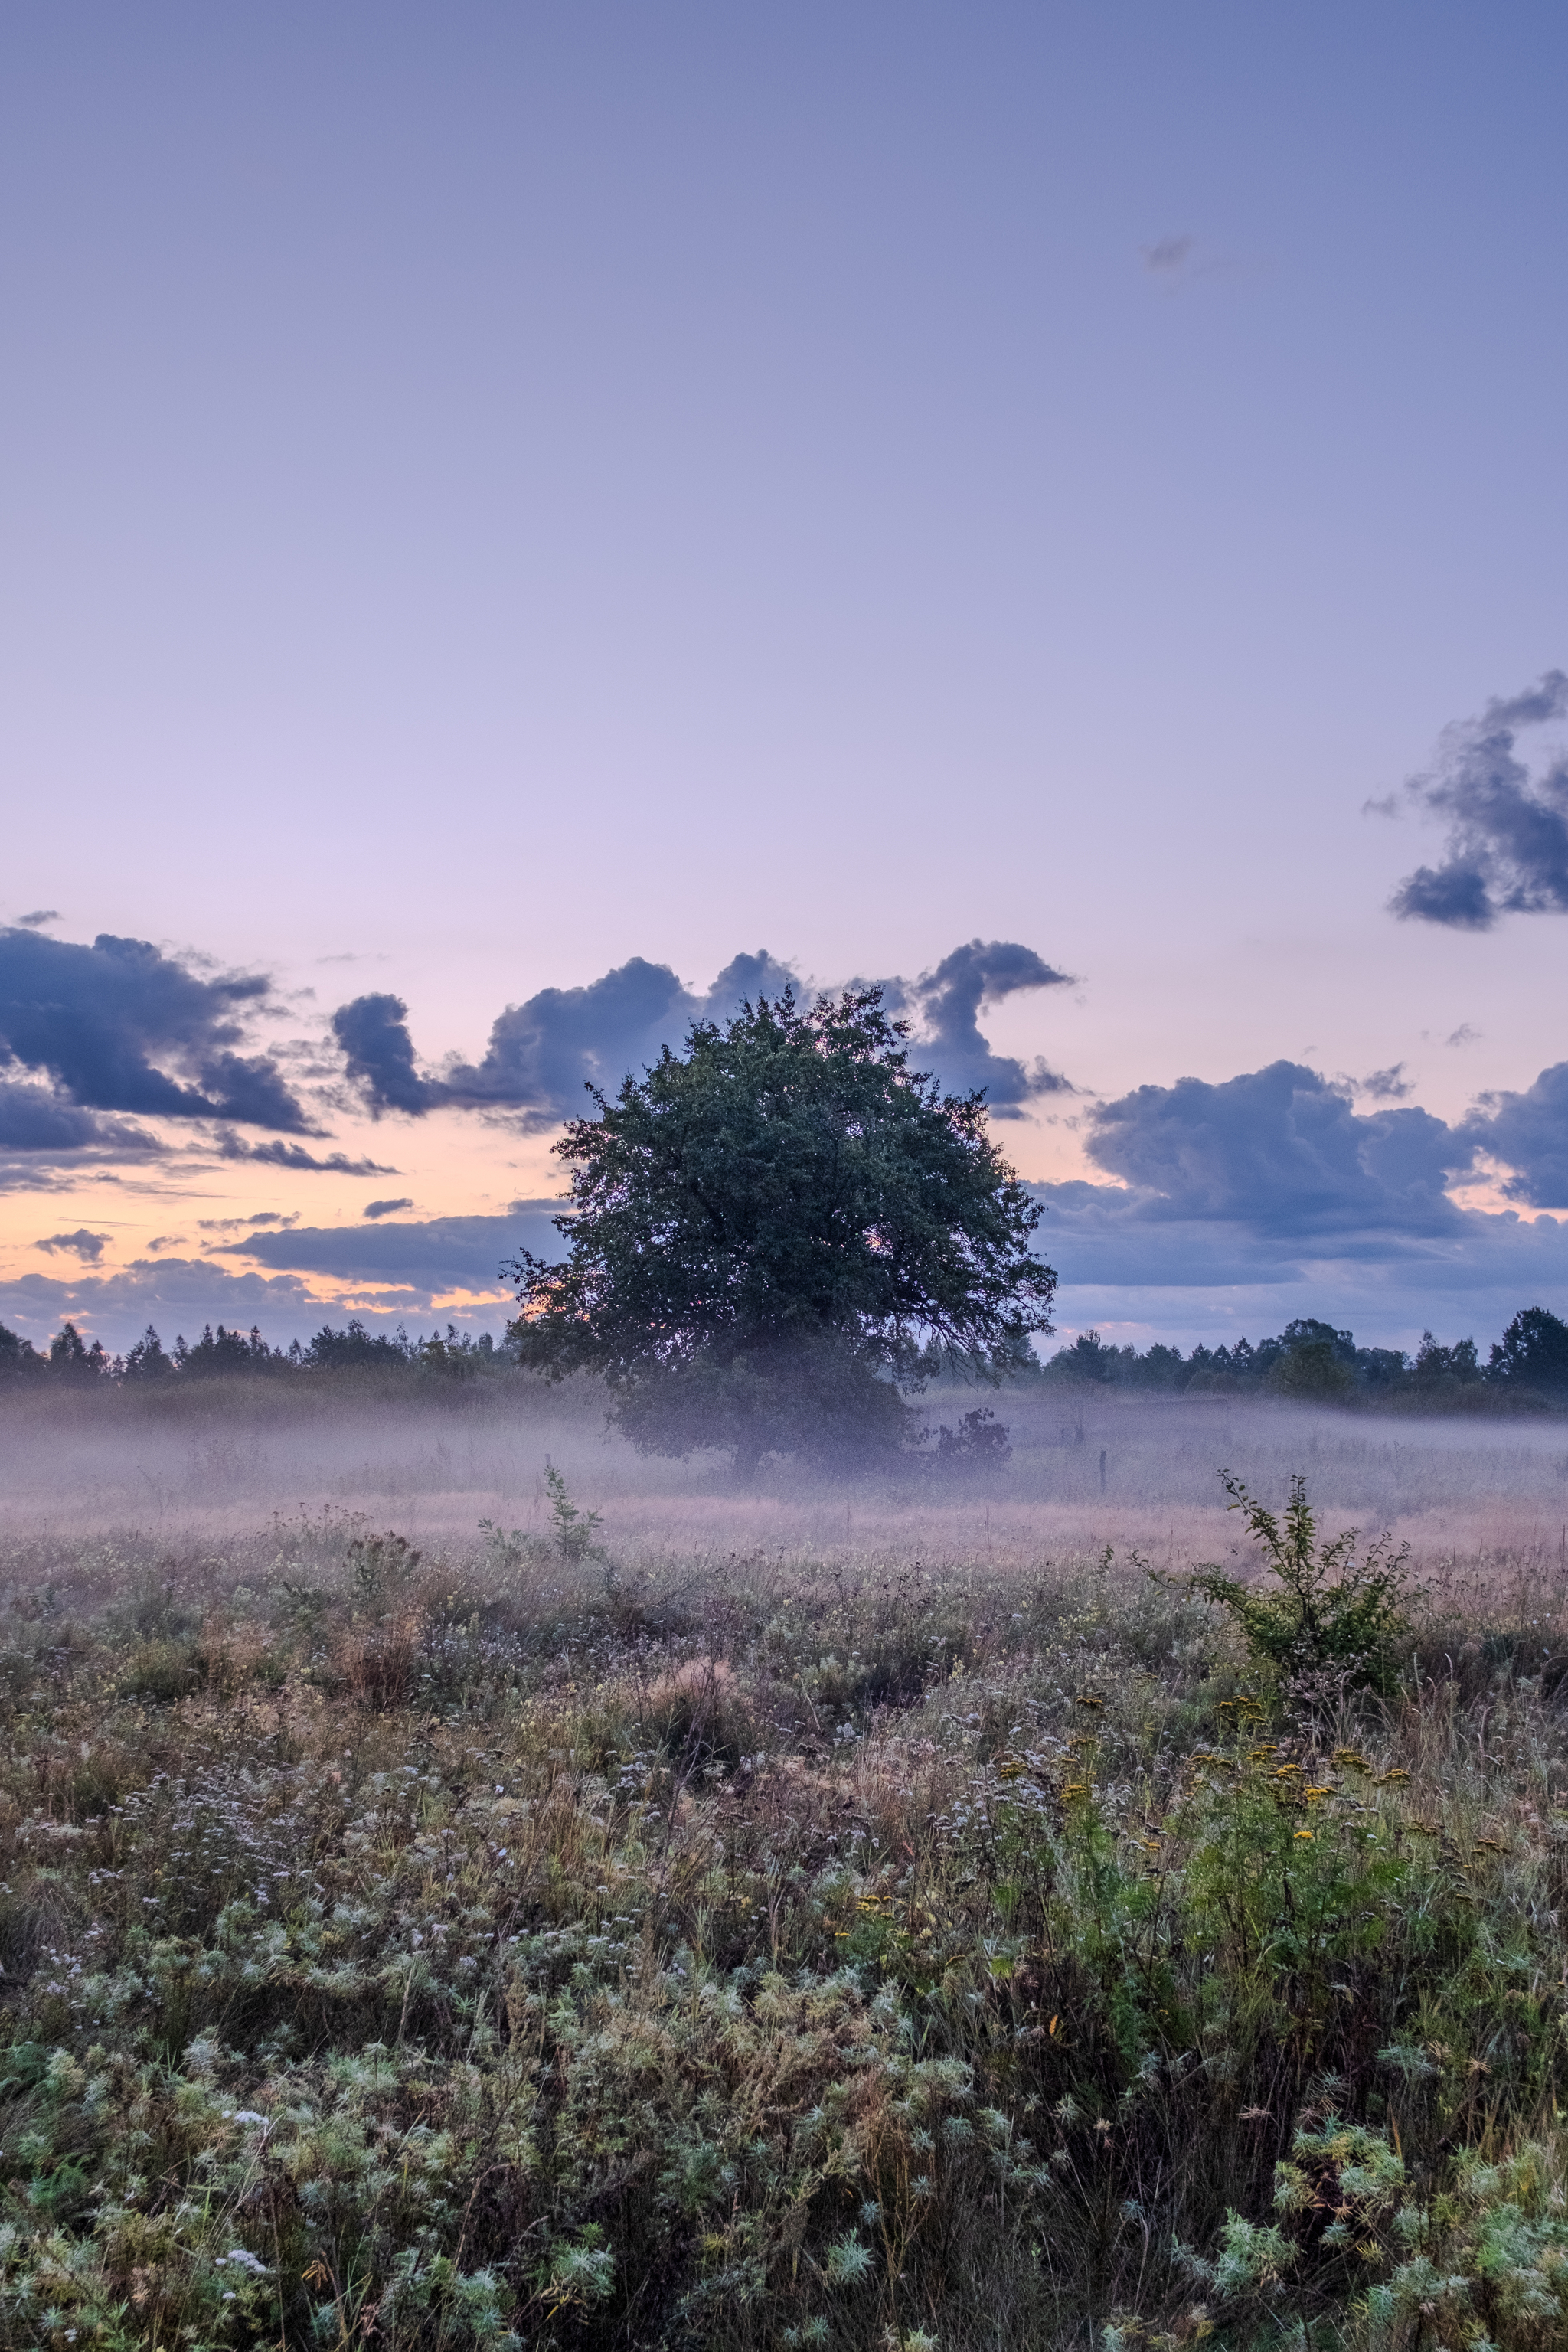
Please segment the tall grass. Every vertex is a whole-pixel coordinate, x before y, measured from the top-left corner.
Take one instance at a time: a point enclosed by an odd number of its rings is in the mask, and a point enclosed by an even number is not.
[[[1563,1594],[1545,1554],[1513,1589],[1427,1603],[1383,1697],[1321,1678],[1294,1698],[1255,1667],[1225,1614],[1119,1556],[1005,1564],[708,1554],[647,1570],[500,1524],[442,1556],[333,1513],[257,1529],[238,1550],[172,1567],[103,1543],[34,1584],[18,1553],[0,1681],[0,2345],[226,2346],[873,2347],[1101,2346],[1547,2347],[1568,2326],[1563,1899],[1568,1845]]]

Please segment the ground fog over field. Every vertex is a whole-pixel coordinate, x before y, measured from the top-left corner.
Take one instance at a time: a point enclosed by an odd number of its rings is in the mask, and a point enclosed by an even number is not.
[[[281,1521],[354,1518],[458,1556],[482,1545],[481,1524],[542,1537],[552,1524],[542,1473],[551,1460],[582,1506],[603,1515],[597,1538],[614,1557],[647,1565],[715,1553],[832,1560],[903,1556],[927,1564],[1070,1559],[1135,1549],[1162,1568],[1242,1556],[1245,1545],[1216,1475],[1226,1467],[1273,1501],[1300,1470],[1329,1519],[1407,1540],[1426,1569],[1513,1556],[1561,1559],[1568,1538],[1568,1424],[1554,1417],[1477,1420],[1384,1416],[1229,1400],[1082,1402],[1027,1391],[931,1391],[924,1409],[933,1429],[987,1400],[1009,1430],[1013,1457],[1005,1465],[943,1476],[931,1463],[901,1475],[823,1482],[776,1461],[743,1483],[715,1457],[650,1461],[605,1430],[602,1392],[568,1387],[466,1390],[441,1401],[340,1389],[305,1398],[238,1382],[184,1396],[17,1400],[0,1417],[0,1541],[30,1552],[133,1535],[151,1549],[183,1557]]]

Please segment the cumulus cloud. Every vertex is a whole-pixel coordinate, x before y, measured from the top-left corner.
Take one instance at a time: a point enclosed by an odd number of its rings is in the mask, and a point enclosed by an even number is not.
[[[795,970],[762,950],[735,956],[704,992],[689,990],[671,967],[636,957],[582,987],[544,989],[499,1015],[478,1063],[450,1059],[440,1073],[419,1067],[402,998],[384,993],[355,998],[334,1012],[332,1024],[350,1076],[374,1116],[395,1111],[416,1117],[442,1104],[507,1113],[524,1127],[549,1127],[583,1110],[588,1087],[613,1091],[626,1074],[648,1066],[665,1045],[678,1046],[694,1022],[727,1020],[745,1003],[804,987]],[[1032,1064],[992,1054],[977,1025],[979,1008],[1019,991],[1062,985],[1068,979],[1026,947],[976,939],[914,982],[896,978],[881,982],[889,1010],[909,1013],[918,1028],[917,1053],[952,1091],[985,1087],[992,1107],[1005,1117],[1030,1098],[1067,1085],[1038,1058]]]
[[[919,1058],[931,1062],[945,1090],[960,1093],[984,1090],[989,1109],[1000,1117],[1018,1116],[1028,1099],[1051,1092],[1069,1090],[1067,1081],[1037,1057],[1030,1064],[994,1054],[977,1024],[983,1003],[995,1003],[1014,993],[1070,984],[1070,976],[1050,966],[1032,950],[1016,943],[974,940],[954,950],[931,971],[911,984],[886,983],[889,1001],[900,995],[917,1018]]]
[[[455,1289],[495,1293],[508,1288],[499,1268],[522,1246],[547,1257],[560,1256],[562,1246],[552,1220],[562,1213],[558,1200],[521,1200],[504,1215],[458,1216],[391,1223],[294,1228],[286,1233],[256,1234],[221,1245],[223,1251],[281,1272],[331,1276],[346,1282],[405,1286],[423,1300]]]
[[[366,1203],[362,1210],[362,1215],[364,1219],[378,1220],[393,1213],[411,1208],[414,1204],[411,1196],[372,1201]]]
[[[1216,1085],[1194,1079],[1142,1087],[1089,1112],[1085,1135],[1089,1160],[1117,1182],[1076,1181],[1031,1187],[1047,1212],[1038,1245],[1060,1273],[1062,1324],[1138,1323],[1161,1333],[1258,1334],[1300,1313],[1315,1313],[1392,1342],[1447,1317],[1460,1328],[1497,1329],[1531,1296],[1556,1297],[1568,1283],[1568,1223],[1462,1210],[1446,1192],[1483,1150],[1517,1169],[1510,1197],[1534,1207],[1568,1200],[1568,1064],[1545,1072],[1524,1095],[1490,1097],[1456,1128],[1416,1108],[1355,1109],[1348,1089],[1300,1065],[1283,1061]]]
[[[1470,929],[1486,929],[1510,912],[1568,911],[1568,759],[1560,754],[1534,776],[1515,749],[1520,732],[1568,717],[1568,673],[1554,668],[1523,694],[1492,700],[1479,716],[1446,730],[1433,770],[1413,779],[1407,790],[1417,805],[1447,824],[1444,859],[1437,866],[1422,865],[1401,883],[1390,904],[1396,916]]]
[[[36,1247],[48,1254],[66,1254],[75,1255],[86,1263],[96,1264],[100,1261],[108,1235],[90,1232],[85,1228],[79,1228],[72,1233],[61,1233],[37,1241]]]
[[[46,1074],[69,1104],[82,1109],[186,1119],[218,1118],[284,1132],[315,1132],[270,1056],[243,1054],[243,1013],[257,1011],[268,996],[269,982],[258,976],[201,977],[147,942],[100,933],[90,946],[47,939],[36,930],[16,925],[0,930],[0,1068]]]
[[[1446,1194],[1447,1181],[1472,1162],[1474,1147],[1440,1120],[1415,1108],[1357,1114],[1345,1090],[1304,1066],[1283,1061],[1216,1085],[1187,1077],[1169,1087],[1145,1086],[1089,1112],[1086,1142],[1089,1159],[1138,1192],[1152,1216],[1244,1222],[1254,1230],[1304,1238],[1375,1231],[1431,1234],[1451,1231],[1461,1213]]]
[[[1543,1070],[1527,1091],[1484,1094],[1460,1131],[1477,1146],[1514,1171],[1500,1187],[1506,1198],[1532,1208],[1568,1210],[1568,1065],[1565,1061]]]

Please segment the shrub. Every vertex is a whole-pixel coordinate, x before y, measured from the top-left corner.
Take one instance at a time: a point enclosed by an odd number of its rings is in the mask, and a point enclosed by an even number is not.
[[[1407,1545],[1394,1552],[1381,1538],[1356,1559],[1357,1531],[1348,1530],[1321,1542],[1303,1475],[1293,1476],[1282,1521],[1249,1493],[1238,1476],[1221,1472],[1232,1509],[1243,1513],[1249,1533],[1264,1550],[1273,1584],[1261,1590],[1206,1563],[1188,1579],[1188,1587],[1215,1603],[1232,1619],[1258,1662],[1289,1678],[1331,1676],[1384,1690],[1393,1683],[1394,1645],[1405,1624]]]

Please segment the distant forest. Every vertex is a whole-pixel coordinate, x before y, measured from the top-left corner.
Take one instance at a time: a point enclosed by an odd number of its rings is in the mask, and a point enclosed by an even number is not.
[[[1568,1323],[1537,1305],[1516,1314],[1483,1364],[1473,1338],[1443,1346],[1426,1330],[1414,1356],[1394,1349],[1357,1347],[1353,1333],[1310,1318],[1293,1319],[1278,1337],[1211,1348],[1200,1343],[1184,1358],[1178,1348],[1156,1343],[1144,1351],[1107,1343],[1092,1329],[1052,1355],[1039,1377],[1070,1387],[1114,1388],[1150,1394],[1280,1395],[1315,1402],[1408,1402],[1479,1410],[1504,1403],[1568,1404]]]
[[[515,1370],[511,1351],[489,1335],[459,1335],[450,1323],[445,1335],[410,1336],[401,1326],[393,1336],[371,1333],[355,1318],[340,1330],[326,1323],[308,1343],[271,1348],[254,1326],[248,1333],[207,1326],[195,1343],[180,1335],[167,1350],[153,1326],[125,1355],[110,1355],[97,1340],[89,1346],[68,1320],[44,1352],[0,1324],[0,1380],[26,1382],[111,1383],[142,1386],[170,1381],[198,1381],[219,1377],[279,1377],[377,1370],[463,1379]]]
[[[1078,1391],[1115,1391],[1148,1395],[1280,1396],[1308,1402],[1424,1406],[1482,1412],[1501,1407],[1568,1405],[1568,1323],[1538,1305],[1517,1313],[1483,1362],[1472,1338],[1443,1346],[1427,1331],[1415,1353],[1357,1345],[1352,1332],[1308,1317],[1292,1320],[1278,1336],[1211,1348],[1199,1342],[1185,1357],[1177,1346],[1119,1347],[1090,1329],[1044,1361],[1026,1343],[995,1359],[996,1378]],[[508,1341],[458,1333],[452,1325],[427,1337],[373,1333],[353,1318],[341,1329],[325,1323],[308,1343],[271,1348],[254,1327],[248,1333],[207,1326],[195,1343],[182,1336],[167,1349],[153,1328],[122,1357],[84,1341],[69,1321],[43,1350],[0,1324],[0,1384],[142,1385],[225,1377],[283,1378],[366,1372],[460,1381],[517,1373],[516,1359]],[[942,1381],[954,1375],[942,1352],[932,1346],[920,1360],[925,1378]]]

